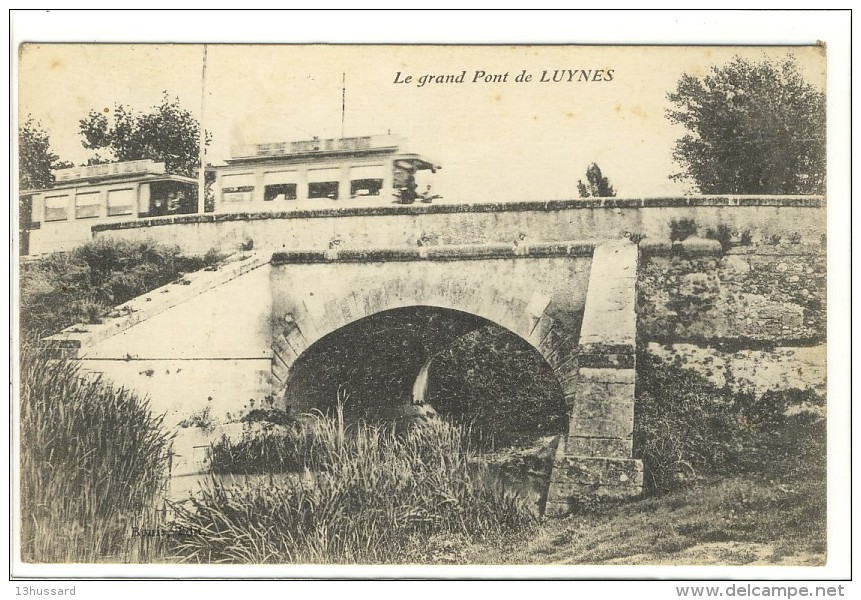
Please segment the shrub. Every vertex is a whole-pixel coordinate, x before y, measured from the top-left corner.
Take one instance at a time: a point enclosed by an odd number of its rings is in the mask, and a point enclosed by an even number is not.
[[[634,439],[636,453],[644,462],[646,490],[652,492],[673,489],[701,475],[734,475],[744,472],[761,472],[774,475],[824,468],[825,450],[825,423],[823,419],[806,410],[794,412],[789,408],[804,406],[821,406],[824,402],[815,392],[792,389],[768,392],[759,396],[749,393],[734,393],[727,387],[717,389],[701,375],[675,364],[670,365],[649,354],[642,354],[638,366],[638,401],[636,407]]]
[[[453,341],[443,353],[434,361],[429,382],[427,400],[439,414],[450,420],[468,423],[472,442],[488,449],[532,444],[538,437],[558,434],[567,430],[568,412],[558,380],[544,359],[535,349],[513,334],[497,326],[488,326],[466,334]]]
[[[202,257],[182,255],[178,247],[162,245],[151,241],[135,242],[111,240],[98,240],[83,245],[68,253],[54,253],[34,261],[22,263],[20,277],[20,322],[22,339],[32,339],[55,333],[78,322],[98,323],[111,307],[125,302],[174,280],[182,273],[194,271],[217,263],[224,257],[213,249]]]
[[[211,414],[211,405],[207,405],[193,412],[187,417],[178,423],[179,426],[183,428],[198,428],[207,431],[212,431],[215,427],[215,422]]]
[[[334,562],[351,563],[416,562],[424,555],[426,540],[439,535],[486,541],[500,540],[536,527],[537,517],[526,500],[489,477],[486,468],[475,462],[478,457],[464,442],[464,430],[439,422],[409,429],[404,435],[398,435],[393,427],[358,424],[345,427],[342,420],[316,416],[300,435],[293,431],[281,437],[285,448],[278,451],[291,466],[304,465],[302,472],[247,481],[241,486],[229,486],[215,478],[188,507],[177,507],[179,525],[198,529],[203,534],[175,540],[177,553],[193,562]],[[271,449],[278,443],[271,431],[264,434]]]
[[[685,218],[679,219],[672,219],[670,223],[670,237],[671,241],[683,241],[689,237],[696,234],[698,228],[696,223],[693,219]]]
[[[20,475],[21,495],[21,559],[28,562],[90,562],[113,559],[133,560],[152,550],[152,540],[131,537],[132,526],[151,527],[157,520],[155,501],[167,478],[172,438],[162,430],[162,419],[151,414],[147,402],[131,392],[82,375],[75,363],[50,361],[42,354],[25,349],[21,361]]]
[[[719,241],[723,252],[727,252],[731,248],[733,235],[731,229],[725,224],[721,223],[715,228],[709,228],[706,234],[706,238]]]

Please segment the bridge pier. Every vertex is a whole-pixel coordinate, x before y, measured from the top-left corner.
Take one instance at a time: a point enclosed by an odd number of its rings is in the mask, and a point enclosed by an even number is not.
[[[579,497],[620,498],[636,496],[642,492],[643,478],[642,461],[632,458],[633,427],[636,377],[636,285],[638,246],[625,240],[606,243],[595,248],[590,274],[579,344],[576,351],[578,368],[574,381],[574,392],[565,397],[571,409],[568,435],[559,443],[553,467],[545,512],[549,516],[560,516],[566,514]]]

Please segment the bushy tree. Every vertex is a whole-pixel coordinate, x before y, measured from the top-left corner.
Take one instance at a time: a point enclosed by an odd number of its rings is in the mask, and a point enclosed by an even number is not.
[[[49,135],[42,128],[41,124],[31,116],[26,120],[19,128],[19,189],[28,190],[48,187],[53,181],[51,170],[71,166],[73,164],[61,160],[52,150]]]
[[[53,182],[52,170],[73,166],[70,162],[60,161],[58,156],[52,150],[49,136],[42,127],[32,116],[28,116],[27,120],[19,126],[19,143],[18,150],[19,172],[19,190],[23,191],[49,187]],[[19,198],[19,249],[24,254],[28,253],[29,239],[29,230],[32,224],[31,214],[32,198],[29,194]]]
[[[594,197],[614,197],[616,193],[612,185],[610,185],[607,177],[604,177],[599,166],[595,163],[591,163],[587,169],[586,174],[587,183],[585,185],[582,180],[578,180],[578,193],[581,198]]]
[[[701,78],[686,74],[678,82],[677,89],[667,96],[674,106],[665,113],[670,122],[684,125],[688,132],[676,142],[673,157],[682,168],[682,172],[672,175],[671,179],[691,182],[696,190],[703,193],[776,194],[820,194],[825,192],[826,162],[825,158],[826,114],[824,93],[806,82],[800,73],[797,62],[791,57],[781,62],[766,59],[756,62],[737,57],[726,65],[712,68],[710,74]]]
[[[168,173],[190,176],[194,175],[199,163],[200,126],[196,118],[187,110],[182,108],[178,98],[172,98],[165,90],[162,102],[147,113],[137,114],[129,107],[119,104],[115,105],[111,118],[101,111],[93,110],[79,124],[85,148],[108,153],[111,158],[97,154],[89,161],[93,164],[111,161],[125,161],[149,159],[165,163]],[[210,140],[210,135],[206,134],[206,145]]]

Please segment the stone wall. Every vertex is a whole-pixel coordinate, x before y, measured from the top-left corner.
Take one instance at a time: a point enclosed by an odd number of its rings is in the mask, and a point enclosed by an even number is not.
[[[744,390],[759,394],[769,390],[791,388],[812,389],[824,395],[826,386],[826,248],[824,242],[825,218],[823,213],[809,224],[804,234],[788,229],[748,245],[735,242],[725,249],[713,242],[710,252],[684,253],[665,244],[640,244],[644,255],[639,271],[638,318],[641,347],[667,362],[693,370],[711,380],[717,387],[730,386],[734,391]],[[696,245],[699,240],[686,240],[686,244]]]
[[[165,243],[178,244],[189,253],[202,253],[212,248],[233,251],[251,242],[255,248],[271,251],[305,249],[354,248],[506,243],[530,244],[534,242],[597,239],[617,239],[627,233],[655,239],[668,239],[670,219],[691,218],[699,224],[702,232],[722,225],[733,231],[747,231],[755,242],[785,231],[796,231],[807,238],[822,233],[816,222],[825,202],[821,197],[763,196],[696,196],[664,198],[609,198],[501,203],[482,202],[453,204],[383,205],[375,207],[351,207],[347,204],[327,205],[321,201],[320,209],[248,213],[191,215],[142,219],[127,222],[93,226],[93,234],[96,239],[108,237],[137,240],[153,238]]]
[[[824,341],[826,318],[826,270],[825,249],[821,244],[799,244],[737,248],[707,256],[653,256],[644,261],[640,270],[640,334],[643,339],[655,341],[735,341],[737,345],[756,343],[784,345],[795,342],[815,343]]]

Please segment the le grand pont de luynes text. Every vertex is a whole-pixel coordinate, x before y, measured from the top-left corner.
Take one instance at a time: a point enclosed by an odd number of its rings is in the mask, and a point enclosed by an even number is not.
[[[497,83],[574,83],[613,82],[614,69],[554,69],[531,72],[524,69],[513,74],[508,71],[503,73],[478,70],[470,72],[463,70],[459,72],[446,74],[428,73],[419,75],[409,74],[399,71],[394,76],[393,84],[412,84],[419,88],[434,84]]]

